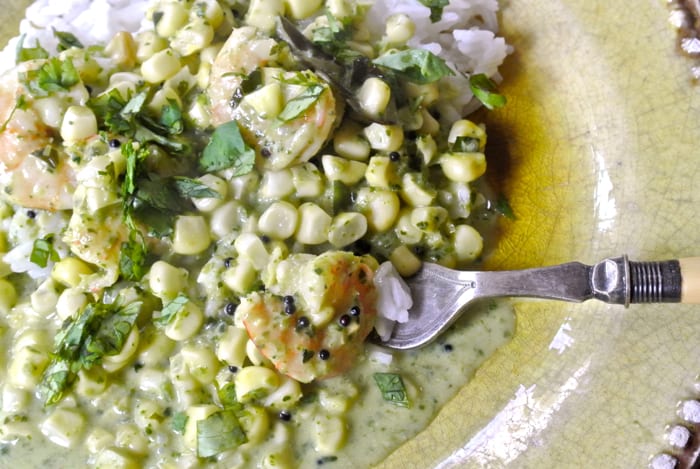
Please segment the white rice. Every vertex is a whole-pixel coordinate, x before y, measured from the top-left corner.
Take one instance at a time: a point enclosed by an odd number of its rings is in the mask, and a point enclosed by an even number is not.
[[[50,52],[54,52],[58,43],[53,30],[73,33],[85,45],[105,44],[119,31],[138,31],[146,11],[148,0],[37,0],[27,8],[24,19],[20,23],[20,35],[12,39],[0,53],[0,73],[14,67],[17,42],[21,35],[25,35],[24,44],[32,47],[37,43]]]
[[[498,82],[502,79],[497,70],[512,49],[502,37],[497,37],[498,27],[497,17],[498,5],[497,0],[451,0],[449,5],[444,8],[442,19],[432,24],[430,17],[430,9],[416,0],[381,0],[375,2],[368,13],[368,28],[373,35],[378,38],[382,35],[388,18],[393,15],[402,13],[410,17],[416,25],[414,37],[407,44],[412,47],[427,49],[445,59],[456,71],[468,74],[485,74]],[[452,93],[442,93],[438,107],[444,122],[451,122],[474,111],[481,105],[473,96],[470,90],[468,78],[461,74],[454,77],[449,77],[442,79],[451,85]]]

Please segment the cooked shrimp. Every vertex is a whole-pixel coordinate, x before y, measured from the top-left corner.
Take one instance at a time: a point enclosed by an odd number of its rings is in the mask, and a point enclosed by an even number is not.
[[[36,66],[36,62],[26,62],[0,77],[0,188],[6,197],[12,202],[25,207],[50,210],[68,209],[72,207],[72,196],[75,185],[74,173],[68,162],[68,158],[55,143],[53,130],[43,122],[30,97],[23,93],[23,87],[19,81],[18,75],[32,66]],[[43,159],[39,154],[48,155]]]
[[[349,370],[362,349],[362,344],[373,327],[376,316],[376,291],[372,280],[373,272],[361,259],[347,252],[326,252],[305,265],[298,276],[304,281],[296,282],[295,292],[286,291],[284,296],[267,293],[254,293],[243,299],[238,311],[252,341],[280,372],[302,382],[331,377]],[[321,309],[328,310],[327,321],[315,325],[310,318]]]
[[[235,29],[218,54],[212,66],[210,82],[207,91],[211,107],[212,123],[217,126],[232,120],[237,122],[247,143],[256,150],[260,164],[267,169],[279,169],[307,161],[317,153],[328,139],[338,120],[337,104],[329,85],[311,71],[303,72],[303,84],[293,79],[301,74],[296,72],[264,73],[263,84],[278,83],[281,89],[281,100],[285,104],[298,97],[310,86],[320,86],[316,100],[297,115],[288,120],[277,119],[277,115],[265,115],[255,106],[243,99],[240,103],[234,99],[246,77],[256,70],[264,68],[273,62],[277,43],[250,26]]]

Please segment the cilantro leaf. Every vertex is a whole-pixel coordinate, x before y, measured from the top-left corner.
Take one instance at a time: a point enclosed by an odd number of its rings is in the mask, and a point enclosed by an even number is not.
[[[247,438],[234,412],[230,410],[222,410],[211,415],[205,419],[197,421],[197,456],[204,458],[214,456],[222,452],[234,449],[247,441]]]
[[[217,171],[229,168],[234,168],[234,176],[244,175],[252,171],[255,163],[255,152],[244,141],[236,121],[231,121],[216,128],[209,143],[205,148],[199,160],[199,165],[200,169],[206,172],[210,172]]]
[[[404,383],[400,375],[393,373],[374,373],[373,377],[384,399],[385,400],[395,405],[402,407],[409,407],[410,404]]]
[[[32,60],[41,59],[46,59],[49,57],[49,53],[37,43],[35,47],[31,48],[24,48],[24,41],[27,34],[22,34],[19,39],[16,48],[16,62],[19,63]]]
[[[60,258],[58,253],[53,246],[53,234],[49,234],[43,238],[36,239],[33,244],[33,247],[30,256],[30,261],[40,267],[45,268],[48,264],[49,261],[58,261]]]
[[[470,88],[475,97],[484,104],[484,106],[491,110],[492,109],[501,107],[506,104],[506,98],[502,95],[497,93],[496,85],[486,74],[476,74],[469,77]]]
[[[184,129],[184,123],[181,109],[176,100],[168,99],[166,104],[162,107],[160,120],[160,124],[166,128],[169,134],[174,135],[182,133]]]
[[[493,209],[498,213],[510,220],[516,220],[517,218],[507,198],[502,194],[501,194],[493,204]]]
[[[221,198],[221,194],[208,186],[194,179],[181,176],[172,177],[174,186],[181,197],[186,198]]]
[[[144,265],[145,266],[147,251],[145,243],[139,229],[130,229],[128,240],[122,243],[121,246],[119,261],[119,269],[121,277],[125,280],[132,281],[139,281],[145,273]]]
[[[56,57],[52,57],[38,69],[30,70],[20,73],[20,79],[32,95],[38,97],[44,97],[54,92],[67,91],[73,86],[79,83],[80,79],[79,75],[75,68],[71,59],[62,60]]]
[[[325,90],[325,86],[318,84],[313,84],[308,86],[298,95],[288,101],[278,117],[281,121],[286,122],[294,119],[300,116],[314,104]]]
[[[57,48],[58,52],[61,52],[71,48],[84,48],[83,44],[78,40],[76,36],[71,33],[67,32],[58,31],[52,27],[54,36],[58,39],[59,42]]]
[[[455,74],[442,58],[425,49],[407,49],[405,50],[384,55],[379,57],[373,61],[374,64],[387,68],[394,71],[400,76],[409,81],[421,84],[425,84],[434,82],[446,76],[450,76]]]
[[[172,418],[172,424],[171,422],[172,427],[175,432],[180,434],[184,434],[188,418],[187,414],[184,412],[179,412],[174,414]]]
[[[431,12],[430,17],[432,23],[438,22],[442,18],[443,8],[449,5],[449,0],[419,0],[421,4],[429,8]]]
[[[55,338],[54,350],[51,356],[51,361],[43,373],[38,389],[39,395],[46,405],[52,405],[60,401],[65,393],[77,378],[77,373],[82,369],[89,369],[100,362],[104,356],[119,354],[140,312],[141,302],[135,302],[123,307],[116,303],[107,304],[103,302],[88,303],[78,314],[77,317],[67,320]]]
[[[170,323],[177,314],[182,311],[184,307],[189,301],[186,295],[180,293],[177,297],[166,304],[158,316],[154,318],[154,322],[159,325],[164,326]]]

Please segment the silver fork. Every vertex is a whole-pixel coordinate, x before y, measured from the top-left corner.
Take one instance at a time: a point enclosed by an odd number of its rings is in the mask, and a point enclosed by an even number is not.
[[[700,303],[700,257],[656,262],[630,262],[626,256],[606,259],[592,266],[576,262],[540,268],[508,271],[457,271],[426,262],[419,272],[406,280],[412,292],[413,305],[409,312],[409,320],[404,323],[397,323],[390,339],[379,344],[393,349],[411,349],[423,346],[434,340],[455,321],[469,304],[479,299],[502,297],[528,297],[580,302],[590,299],[596,299],[613,304],[650,303],[669,302]]]

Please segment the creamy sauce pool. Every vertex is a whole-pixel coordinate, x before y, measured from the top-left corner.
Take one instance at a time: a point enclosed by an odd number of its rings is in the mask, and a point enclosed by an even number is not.
[[[372,361],[367,356],[347,377],[333,379],[320,383],[321,388],[342,392],[350,382],[362,383],[359,389],[362,398],[356,401],[347,417],[349,433],[345,448],[330,457],[322,458],[314,451],[309,420],[294,414],[289,422],[272,424],[281,426],[285,430],[278,430],[278,437],[284,435],[294,441],[294,451],[299,458],[299,467],[358,468],[376,464],[401,445],[424,429],[434,417],[440,408],[468,382],[476,370],[498,348],[510,340],[515,330],[515,315],[509,302],[501,301],[475,305],[468,311],[436,342],[416,351],[397,353],[389,367]],[[0,465],[4,467],[36,467],[69,468],[82,467],[89,456],[81,450],[65,451],[48,442],[28,440],[13,446],[3,446],[0,452]],[[389,370],[401,372],[407,384],[411,401],[411,408],[396,407],[386,402],[372,380],[372,373]],[[43,414],[41,408],[34,407],[29,419],[41,420]],[[312,412],[316,403],[312,402],[298,410],[301,414]],[[263,444],[257,452],[263,454],[268,450]],[[254,454],[247,463],[257,460]],[[241,461],[241,467],[246,467],[246,461]]]

